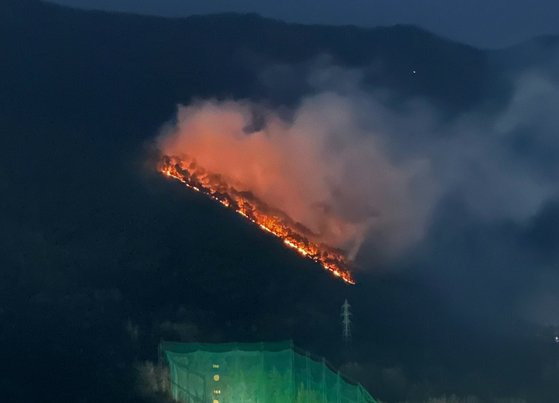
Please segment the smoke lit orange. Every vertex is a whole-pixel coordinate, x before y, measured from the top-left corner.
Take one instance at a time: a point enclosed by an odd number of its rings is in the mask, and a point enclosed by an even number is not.
[[[272,207],[261,201],[250,192],[237,190],[234,186],[228,183],[222,175],[208,172],[193,159],[186,157],[181,158],[165,156],[160,160],[159,171],[167,176],[178,180],[191,189],[202,193],[226,207],[232,209],[265,231],[283,240],[286,246],[293,249],[301,255],[318,263],[335,276],[350,284],[355,284],[350,272],[348,262],[343,251],[313,240],[317,238],[316,234],[301,224],[294,221],[280,210]]]

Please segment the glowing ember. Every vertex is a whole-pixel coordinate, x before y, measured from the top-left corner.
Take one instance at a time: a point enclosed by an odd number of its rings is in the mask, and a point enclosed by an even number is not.
[[[160,162],[159,171],[165,175],[180,181],[189,188],[202,193],[219,202],[226,207],[233,209],[265,231],[270,233],[283,240],[286,246],[293,249],[301,255],[319,263],[322,267],[349,284],[355,284],[348,267],[348,263],[343,251],[329,246],[323,243],[313,241],[317,236],[304,226],[294,221],[283,212],[266,204],[247,191],[240,191],[228,184],[223,176],[207,172],[192,159],[185,157],[181,158],[164,156]]]

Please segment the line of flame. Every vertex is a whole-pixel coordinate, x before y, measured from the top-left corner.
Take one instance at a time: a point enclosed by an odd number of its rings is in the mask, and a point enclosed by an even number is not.
[[[323,244],[314,243],[305,239],[305,243],[294,238],[290,239],[288,234],[274,227],[270,224],[266,225],[265,214],[261,218],[261,222],[251,217],[244,211],[240,208],[235,208],[227,198],[220,198],[215,195],[211,189],[206,187],[201,184],[196,185],[187,179],[190,172],[186,166],[188,163],[174,157],[166,156],[162,158],[158,170],[168,177],[179,181],[192,190],[202,193],[226,207],[231,208],[236,212],[265,231],[281,239],[286,246],[294,250],[304,257],[308,258],[318,263],[325,269],[348,284],[355,284],[347,264],[346,259],[342,252]],[[248,204],[246,201],[241,199],[241,208],[244,202]],[[181,173],[180,170],[187,172],[188,174]],[[323,257],[325,253],[329,257]]]

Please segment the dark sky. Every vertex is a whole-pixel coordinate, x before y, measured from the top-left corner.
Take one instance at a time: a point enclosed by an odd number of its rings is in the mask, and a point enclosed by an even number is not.
[[[59,3],[81,7],[123,11],[170,16],[185,16],[190,14],[232,11],[241,12],[254,12],[267,16],[295,22],[333,24],[355,24],[363,26],[389,25],[399,23],[407,23],[418,25],[448,37],[482,47],[500,47],[516,43],[538,34],[559,33],[557,18],[559,14],[559,2],[555,0],[385,0],[351,0],[347,1],[331,0],[208,0],[51,0]]]

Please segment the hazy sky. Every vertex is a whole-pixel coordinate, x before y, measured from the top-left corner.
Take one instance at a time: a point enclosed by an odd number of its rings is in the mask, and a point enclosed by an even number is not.
[[[232,11],[241,12],[255,12],[262,15],[295,22],[334,24],[354,24],[364,26],[389,25],[399,23],[408,23],[418,25],[445,36],[482,47],[498,47],[513,44],[539,34],[559,33],[559,1],[555,0],[346,0],[200,0],[51,0],[58,3],[81,7],[123,11],[170,16],[183,16],[194,14]]]

